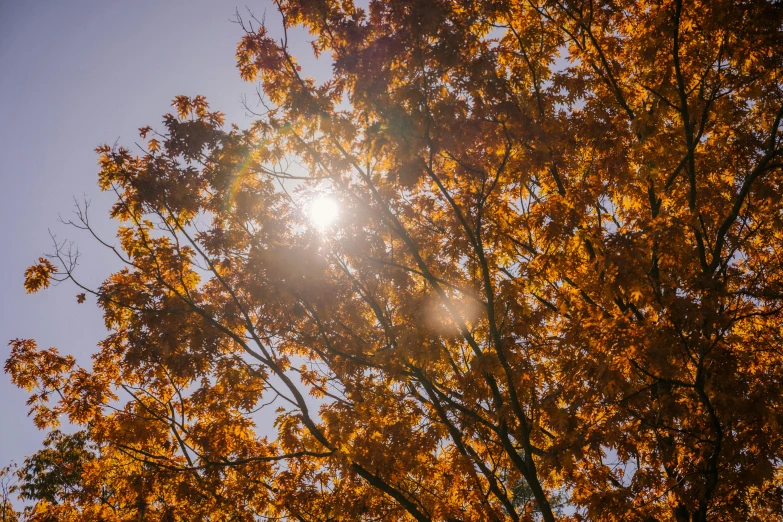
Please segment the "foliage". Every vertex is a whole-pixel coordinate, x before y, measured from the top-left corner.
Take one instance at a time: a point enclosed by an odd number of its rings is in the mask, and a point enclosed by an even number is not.
[[[19,488],[21,497],[26,499],[43,501],[49,504],[56,504],[70,501],[74,491],[79,490],[85,465],[94,459],[94,455],[87,447],[89,442],[86,432],[82,431],[71,435],[64,434],[57,429],[49,433],[44,443],[44,448],[26,459],[20,475],[24,480]]]
[[[254,19],[246,20],[236,59],[243,79],[260,82],[263,111],[248,129],[228,128],[202,97],[177,97],[159,132],[143,127],[146,151],[138,156],[124,147],[99,146],[100,187],[116,194],[117,244],[102,240],[126,265],[96,289],[81,286],[68,250],[61,248],[26,273],[30,292],[68,278],[98,301],[110,332],[95,352],[90,369],[28,340],[15,340],[6,368],[16,385],[35,391],[30,403],[40,428],[53,430],[61,416],[82,430],[77,440],[52,432],[49,447],[27,460],[20,490],[38,502],[26,511],[30,520],[376,520],[393,521],[566,520],[780,520],[783,512],[783,364],[781,318],[783,283],[782,9],[770,1],[373,0],[363,9],[346,0],[280,0],[285,30],[303,26],[312,35],[314,52],[333,61],[333,76],[322,84],[306,76],[294,57]],[[325,193],[340,204],[339,220],[325,229],[307,223],[307,202]],[[72,224],[90,229],[84,207]]]
[[[0,469],[0,522],[18,522],[18,512],[14,509],[12,501],[13,477],[15,471],[15,466],[11,465]]]

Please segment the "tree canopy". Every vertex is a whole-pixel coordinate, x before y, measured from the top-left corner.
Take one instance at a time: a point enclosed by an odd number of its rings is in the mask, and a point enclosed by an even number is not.
[[[516,521],[537,520],[674,521],[783,520],[783,51],[783,11],[779,3],[759,0],[372,0],[361,8],[349,0],[280,0],[277,6],[287,36],[277,41],[257,19],[245,16],[236,58],[241,77],[259,84],[259,109],[248,129],[226,125],[203,97],[177,96],[160,129],[140,128],[144,150],[99,146],[100,188],[116,195],[117,240],[95,237],[125,264],[96,289],[82,285],[73,252],[62,245],[27,271],[25,286],[31,293],[67,279],[79,287],[77,301],[98,300],[109,332],[87,365],[26,339],[13,340],[6,369],[15,384],[30,391],[34,422],[49,434],[43,449],[25,461],[18,474],[27,520],[147,521]],[[314,51],[334,64],[328,82],[312,80],[288,49],[288,29],[309,30]],[[313,223],[311,206],[326,197],[339,213],[333,223]],[[84,206],[71,224],[93,231]],[[63,418],[76,430],[57,431]]]

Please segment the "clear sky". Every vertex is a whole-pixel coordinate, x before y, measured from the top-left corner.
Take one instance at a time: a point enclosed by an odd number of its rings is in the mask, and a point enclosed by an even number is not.
[[[73,239],[83,253],[77,274],[95,286],[117,266],[113,259],[82,233],[58,223],[58,214],[67,217],[73,209],[73,197],[92,199],[92,219],[109,238],[114,230],[105,213],[112,200],[98,191],[95,146],[116,141],[129,147],[138,139],[137,128],[150,124],[159,128],[162,114],[171,111],[170,102],[176,94],[205,95],[213,108],[226,113],[227,120],[241,125],[249,120],[241,104],[242,94],[253,95],[255,86],[241,82],[234,64],[234,51],[243,31],[231,21],[237,7],[249,6],[260,18],[267,10],[267,20],[274,35],[275,12],[266,0],[256,0],[240,4],[223,0],[48,0],[0,0],[0,224],[2,313],[0,317],[0,360],[5,361],[9,349],[3,346],[12,338],[35,338],[42,347],[53,346],[86,362],[105,332],[99,311],[92,300],[79,306],[76,302],[77,288],[67,284],[31,296],[23,293],[23,271],[41,255],[52,251],[49,229],[60,239]],[[13,387],[8,376],[0,373],[0,467],[13,460],[18,463],[38,448],[43,437],[27,416],[26,393]],[[307,37],[297,32],[291,46],[300,57],[308,47]]]

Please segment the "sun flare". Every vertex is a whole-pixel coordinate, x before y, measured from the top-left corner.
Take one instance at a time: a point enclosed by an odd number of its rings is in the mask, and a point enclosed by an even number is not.
[[[314,200],[309,207],[309,219],[313,226],[320,230],[325,230],[336,221],[339,213],[339,208],[337,202],[329,196],[321,196]]]

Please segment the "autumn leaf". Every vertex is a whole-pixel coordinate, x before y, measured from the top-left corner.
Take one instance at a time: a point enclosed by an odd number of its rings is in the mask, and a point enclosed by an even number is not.
[[[126,263],[93,291],[108,331],[86,364],[27,339],[13,341],[5,368],[15,385],[28,391],[30,412],[47,437],[16,476],[31,520],[223,520],[554,521],[597,520],[780,521],[783,510],[782,350],[783,290],[783,87],[783,10],[769,2],[459,2],[291,2],[277,2],[279,33],[245,16],[235,59],[241,78],[258,83],[261,110],[246,127],[228,126],[203,96],[176,96],[160,130],[139,129],[148,149],[99,146],[99,186],[116,200],[108,215],[117,226],[117,244],[100,243]],[[330,58],[330,75],[314,74],[278,34],[308,34],[315,53]],[[29,293],[72,275],[43,258],[24,273]],[[331,222],[307,205],[329,194]],[[56,245],[56,259],[69,259]],[[67,422],[69,436],[55,429]]]
[[[25,279],[24,285],[27,293],[35,293],[50,286],[53,275],[57,273],[57,269],[48,259],[41,257],[36,265],[27,268],[24,275]]]

